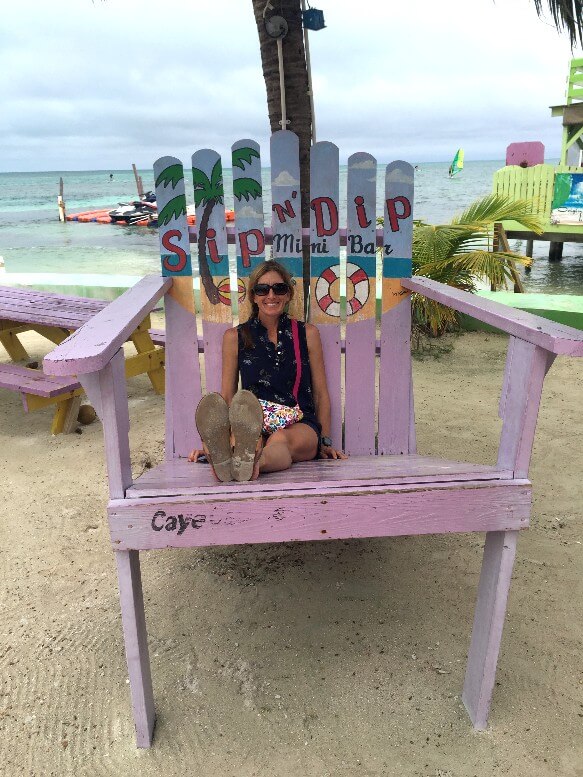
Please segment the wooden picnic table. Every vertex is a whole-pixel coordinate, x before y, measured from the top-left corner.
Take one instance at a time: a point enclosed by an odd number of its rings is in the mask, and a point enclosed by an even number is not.
[[[31,358],[19,337],[23,332],[34,331],[58,345],[77,329],[86,323],[109,304],[108,300],[78,297],[56,293],[0,286],[0,341],[13,362],[30,362]],[[42,370],[14,364],[0,364],[0,387],[20,391],[26,412],[57,404],[52,426],[52,434],[70,431],[74,428],[83,390],[76,378],[56,378],[45,375]],[[164,393],[164,349],[155,347],[149,332],[151,325],[149,314],[135,328],[128,339],[134,344],[137,354],[126,357],[125,364],[126,377],[147,373],[156,392],[160,394]]]

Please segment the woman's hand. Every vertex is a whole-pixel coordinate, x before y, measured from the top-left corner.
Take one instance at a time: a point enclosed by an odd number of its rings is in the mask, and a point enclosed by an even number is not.
[[[349,457],[343,451],[335,449],[331,446],[326,446],[322,445],[320,449],[320,458],[325,459],[346,459]]]
[[[200,449],[195,449],[189,454],[188,459],[189,462],[197,462],[203,458],[206,460],[206,455],[204,450]]]

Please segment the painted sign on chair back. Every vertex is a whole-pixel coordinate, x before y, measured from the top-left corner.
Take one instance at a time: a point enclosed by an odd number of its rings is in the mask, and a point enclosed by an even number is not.
[[[382,280],[381,353],[379,400],[378,454],[414,453],[415,445],[412,419],[413,411],[410,342],[411,316],[410,293],[401,286],[401,279],[412,276],[412,243],[414,172],[411,165],[402,161],[396,161],[387,165],[385,179],[384,225]]]
[[[410,331],[410,294],[401,285],[401,279],[412,275],[413,168],[405,162],[392,162],[386,169],[382,257],[377,250],[376,201],[377,161],[368,153],[354,153],[348,160],[346,209],[340,202],[339,150],[333,143],[319,142],[312,146],[310,164],[310,323],[319,326],[332,411],[331,435],[337,445],[353,455],[408,453],[415,452],[411,382]],[[222,168],[219,154],[207,149],[193,154],[193,177],[198,229],[197,239],[200,271],[206,391],[220,391],[223,332],[233,324],[231,283],[227,246]],[[273,257],[285,265],[296,282],[290,315],[303,319],[303,260],[299,158],[299,143],[296,135],[288,130],[276,132],[271,138]],[[264,260],[268,240],[264,227],[260,149],[258,143],[245,138],[232,145],[233,185],[235,212],[234,240],[237,254],[237,294],[240,322],[250,315],[248,279],[255,266]],[[382,262],[382,311],[380,323],[380,362],[377,345],[377,265]],[[166,258],[166,272],[177,276],[190,268],[189,259],[179,263],[176,253]],[[162,225],[161,239],[168,243],[174,222]],[[193,391],[188,391],[188,424],[193,415]],[[341,254],[341,236],[346,223],[346,260]],[[163,210],[169,200],[164,187],[159,194]],[[342,325],[346,326],[344,362],[342,358]],[[195,392],[200,397],[200,377]],[[198,366],[193,344],[193,362]],[[176,405],[185,407],[181,398]]]
[[[186,211],[186,203],[183,165],[178,159],[168,156],[156,160],[154,170],[162,268],[162,275],[173,277],[173,284],[165,299],[166,339],[166,457],[185,456],[198,442],[198,435],[195,427],[193,409],[200,399],[200,369],[198,357],[196,321],[192,277],[192,267]]]
[[[345,449],[347,453],[354,455],[375,454],[375,371],[376,335],[376,270],[377,260],[376,237],[376,197],[377,161],[370,154],[359,152],[348,158],[347,226],[346,313],[346,406],[350,410],[345,413]]]
[[[255,266],[265,260],[265,239],[260,150],[258,145],[254,140],[245,139],[236,142],[232,147],[233,188],[234,198],[236,247],[237,251],[237,279],[240,323],[246,321],[251,313],[251,305],[249,299],[248,279]]]
[[[214,150],[204,149],[192,154],[192,172],[198,234],[197,238],[205,360],[206,392],[221,391],[222,346],[223,333],[232,325],[230,279],[226,227],[222,165],[220,156]]]
[[[298,319],[304,320],[303,263],[299,152],[299,141],[297,135],[287,129],[274,133],[271,137],[271,177],[272,199],[272,220],[273,234],[272,257],[286,266],[295,282],[294,297],[290,305],[289,314]]]
[[[341,351],[341,277],[340,254],[339,173],[339,149],[331,142],[320,142],[312,146],[310,158],[310,240],[311,258],[310,303],[309,318],[311,323],[319,326],[332,411],[331,424],[331,437],[340,444],[342,440]]]

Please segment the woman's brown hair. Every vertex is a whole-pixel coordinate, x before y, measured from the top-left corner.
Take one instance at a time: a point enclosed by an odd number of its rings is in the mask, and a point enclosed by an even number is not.
[[[277,272],[289,288],[290,302],[294,295],[294,281],[289,271],[281,264],[274,260],[266,260],[255,267],[251,273],[248,280],[249,298],[252,309],[251,318],[258,317],[258,307],[254,297],[253,289],[263,275],[271,271]],[[247,320],[241,328],[243,343],[245,349],[252,349],[254,345],[249,323]]]

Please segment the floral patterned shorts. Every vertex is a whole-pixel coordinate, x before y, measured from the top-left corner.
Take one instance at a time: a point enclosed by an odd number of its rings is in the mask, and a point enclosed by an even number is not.
[[[303,413],[299,406],[292,407],[264,400],[259,400],[263,410],[263,433],[267,434],[271,434],[277,430],[284,429],[302,420]]]

